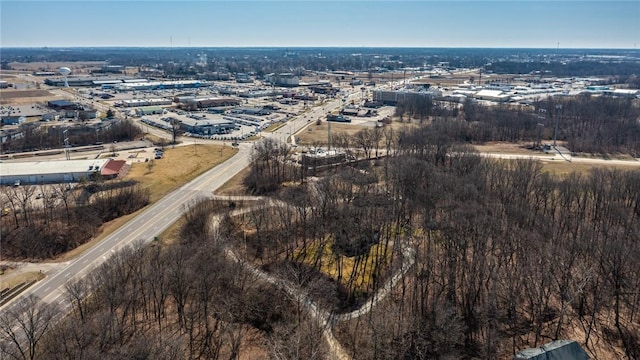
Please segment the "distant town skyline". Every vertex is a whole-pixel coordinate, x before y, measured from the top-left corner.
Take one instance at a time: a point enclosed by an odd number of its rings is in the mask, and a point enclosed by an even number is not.
[[[416,47],[571,48],[611,48],[632,49],[640,47],[640,1],[538,1],[532,0],[488,1],[261,1],[57,1],[1,0],[0,5],[0,47],[102,47],[111,46],[136,47]]]

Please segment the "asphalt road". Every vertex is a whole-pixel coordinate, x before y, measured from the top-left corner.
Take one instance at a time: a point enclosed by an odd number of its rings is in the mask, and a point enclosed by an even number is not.
[[[62,267],[47,273],[45,278],[26,290],[18,297],[3,307],[9,308],[24,300],[27,295],[34,295],[49,303],[57,303],[66,308],[65,283],[70,280],[81,278],[107,260],[120,249],[138,240],[146,243],[150,241],[182,216],[185,206],[199,198],[210,197],[213,191],[221,186],[249,164],[251,145],[243,144],[237,154],[229,160],[217,166],[163,198],[145,210],[139,215],[102,240],[96,245]]]
[[[240,143],[239,152],[233,157],[224,163],[217,166],[163,198],[76,258],[68,262],[63,266],[48,271],[45,278],[24,291],[17,297],[0,308],[0,312],[12,308],[22,301],[29,295],[34,295],[48,303],[56,303],[65,309],[69,306],[65,294],[65,285],[68,281],[82,278],[107,260],[120,249],[137,241],[148,243],[182,216],[185,206],[200,198],[210,197],[214,191],[220,187],[243,169],[249,165],[252,143]],[[323,117],[327,112],[341,106],[341,100],[334,100],[320,107],[311,108],[306,114],[306,118],[302,115],[295,117],[286,125],[271,133],[263,133],[263,136],[279,139],[288,137],[293,130],[298,131],[308,124],[307,120],[310,116],[314,118]]]

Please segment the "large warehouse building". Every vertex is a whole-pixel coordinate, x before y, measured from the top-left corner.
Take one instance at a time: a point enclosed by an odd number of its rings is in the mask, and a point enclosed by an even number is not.
[[[399,102],[403,101],[407,101],[413,98],[418,97],[439,97],[443,94],[439,90],[435,89],[430,89],[426,90],[416,91],[412,89],[388,90],[377,89],[373,91],[373,100],[379,103],[387,105],[395,105]]]
[[[108,177],[112,177],[115,167],[121,168],[123,164],[110,159],[94,159],[92,160],[72,160],[50,161],[22,162],[0,162],[0,185],[34,184],[78,182],[81,179],[89,179],[97,174]]]

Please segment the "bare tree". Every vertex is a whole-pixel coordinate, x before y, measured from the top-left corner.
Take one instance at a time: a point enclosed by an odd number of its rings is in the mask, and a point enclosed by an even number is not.
[[[0,318],[0,354],[14,359],[33,360],[37,358],[38,354],[38,345],[45,334],[54,325],[54,318],[57,313],[56,305],[44,303],[38,298],[34,296],[29,296],[17,302],[12,308],[6,309]]]

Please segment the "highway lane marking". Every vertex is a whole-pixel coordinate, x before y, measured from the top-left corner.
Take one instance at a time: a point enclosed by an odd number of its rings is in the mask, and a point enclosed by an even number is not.
[[[194,198],[194,194],[189,187],[194,186],[197,188],[206,186],[225,175],[230,178],[236,174],[225,174],[227,169],[247,160],[249,153],[238,152],[239,156],[230,163],[226,163],[221,167],[218,166],[211,169],[200,177],[193,180],[176,191],[161,199],[138,216],[118,229],[95,246],[89,249],[76,259],[71,261],[62,269],[51,277],[47,277],[43,282],[25,292],[15,300],[22,299],[29,294],[35,293],[61,276],[63,272],[81,263],[86,264],[93,256],[95,261],[100,261],[99,254],[94,254],[99,251],[103,252],[105,245],[112,242],[117,242],[110,248],[114,248],[118,245],[129,245],[136,237],[130,236],[133,234],[149,231],[152,225],[157,225],[159,219],[152,216],[162,207],[164,212],[170,209],[174,211],[185,205]],[[165,221],[161,225],[161,229],[167,228],[172,224]],[[170,218],[177,220],[183,211],[180,211]],[[91,264],[83,267],[76,274],[83,273]],[[149,221],[145,218],[150,216],[157,221]],[[43,292],[47,292],[52,287],[48,286]],[[106,255],[101,257],[106,260]],[[128,238],[130,240],[122,242]],[[145,239],[146,243],[150,239]],[[69,277],[65,274],[65,278]]]

